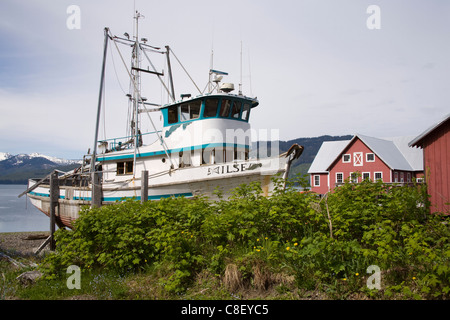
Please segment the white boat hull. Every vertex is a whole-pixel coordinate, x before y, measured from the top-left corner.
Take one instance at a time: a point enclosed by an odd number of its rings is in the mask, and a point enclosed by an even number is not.
[[[222,192],[225,199],[230,195],[230,191],[241,185],[256,181],[261,184],[263,195],[268,197],[274,191],[275,184],[272,178],[283,173],[286,161],[285,157],[278,157],[258,160],[252,160],[229,163],[208,165],[197,167],[191,167],[168,171],[149,177],[148,186],[148,200],[155,200],[168,197],[192,197],[203,195],[213,199],[217,198],[214,192],[218,187]],[[91,187],[60,186],[60,191],[56,216],[56,221],[59,226],[73,227],[73,221],[79,217],[79,213],[83,206],[91,206],[92,192]],[[122,180],[116,183],[112,181],[102,183],[102,206],[129,199],[141,200],[141,178],[133,179],[132,177],[126,181]],[[28,194],[32,204],[45,214],[50,216],[50,185],[41,184]],[[35,181],[30,180],[28,187],[32,187]]]

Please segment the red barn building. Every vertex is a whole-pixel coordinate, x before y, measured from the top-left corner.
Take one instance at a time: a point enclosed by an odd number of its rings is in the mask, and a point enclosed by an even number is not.
[[[427,183],[431,204],[431,212],[437,212],[450,213],[450,125],[450,113],[440,121],[425,131],[408,144],[412,147],[419,147],[423,149],[425,175],[425,179]]]
[[[380,139],[358,134],[354,136],[351,140],[323,142],[308,172],[311,176],[311,190],[319,194],[324,194],[332,190],[338,185],[343,183],[348,179],[355,183],[360,182],[364,179],[379,180],[390,183],[403,183],[412,182],[414,178],[419,178],[423,176],[423,161],[422,150],[408,147],[408,143],[412,137],[400,137],[389,139]]]

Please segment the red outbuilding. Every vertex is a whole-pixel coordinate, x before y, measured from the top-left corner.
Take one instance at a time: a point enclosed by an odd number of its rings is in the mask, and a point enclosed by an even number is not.
[[[407,183],[419,178],[423,178],[423,159],[422,150],[417,148],[409,148],[408,143],[413,137],[399,137],[388,139],[381,139],[358,134],[351,139],[352,140],[323,142],[308,172],[311,176],[311,190],[319,194],[324,194],[332,190],[340,184],[344,183],[347,179],[355,183],[360,182],[365,179],[369,179],[373,181],[378,180],[389,183]]]
[[[450,213],[450,113],[440,121],[422,133],[408,144],[412,147],[419,147],[423,149],[425,175],[425,179],[427,183],[431,204],[431,212],[442,212],[448,214]]]

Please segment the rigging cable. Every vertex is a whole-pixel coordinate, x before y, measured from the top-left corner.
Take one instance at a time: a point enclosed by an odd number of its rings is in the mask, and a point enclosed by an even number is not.
[[[199,92],[201,95],[202,93],[202,92],[197,85],[188,72],[180,61],[177,57],[173,51],[173,50],[171,47],[170,50],[182,68],[186,73],[190,79],[193,83],[196,88]]]
[[[174,166],[171,158],[168,152],[168,149],[166,145],[164,140],[157,130],[155,125],[150,115],[149,114],[148,110],[143,102],[142,98],[139,91],[138,92],[136,84],[132,76],[126,67],[127,67],[122,55],[117,45],[116,41],[112,38],[114,42],[115,46],[124,65],[126,69],[134,88],[134,89],[137,93],[138,98],[139,102],[141,102],[143,107],[144,107],[155,132],[164,150],[164,151],[168,158],[170,162],[171,166],[171,168],[174,168]],[[144,50],[143,49],[144,55],[148,58]],[[109,28],[107,32],[110,32]]]
[[[125,95],[127,94],[123,88],[121,84],[120,80],[118,76],[116,67],[114,59],[113,52],[111,46],[110,47],[111,59],[112,61],[114,72],[118,83],[120,88],[124,94]]]

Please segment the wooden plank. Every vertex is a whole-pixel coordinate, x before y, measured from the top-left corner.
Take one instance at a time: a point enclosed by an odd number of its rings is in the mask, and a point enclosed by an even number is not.
[[[36,255],[39,254],[40,251],[51,241],[52,241],[52,235],[50,235],[50,236],[46,238],[46,239],[38,248],[35,252]]]
[[[142,171],[141,176],[141,203],[148,201],[148,171]]]
[[[54,251],[56,247],[54,237],[55,228],[56,224],[56,211],[58,207],[59,203],[59,192],[60,194],[58,175],[56,171],[54,171],[50,176],[50,250]]]
[[[94,172],[92,175],[92,198],[91,207],[97,207],[97,208],[101,207],[102,203],[102,187],[101,183],[100,174],[99,172]]]

